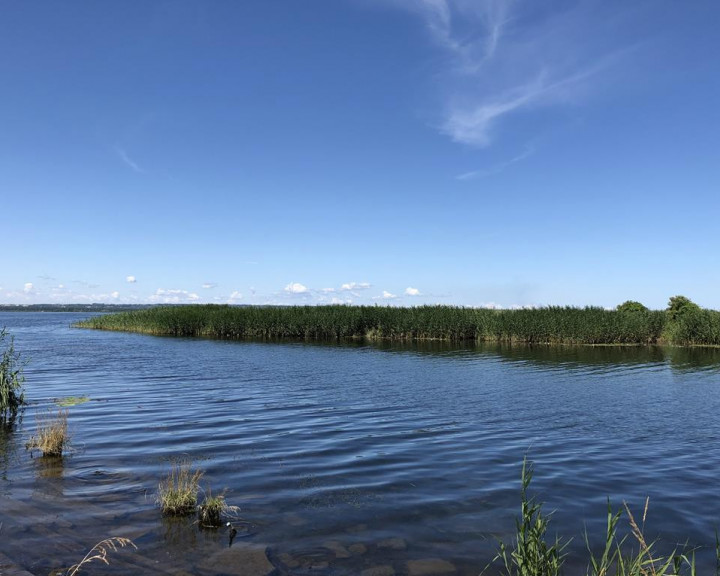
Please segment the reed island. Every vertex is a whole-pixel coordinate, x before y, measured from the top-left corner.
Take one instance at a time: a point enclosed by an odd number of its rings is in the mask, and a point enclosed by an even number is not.
[[[245,339],[299,339],[325,341],[338,341],[355,339],[403,341],[436,340],[458,342],[498,342],[539,344],[720,346],[720,311],[704,309],[683,296],[673,296],[665,310],[651,310],[638,302],[628,301],[610,310],[599,307],[570,307],[554,306],[518,309],[493,309],[450,306],[429,306],[407,307],[334,305],[304,306],[264,306],[186,305],[163,306],[91,317],[74,325],[81,328],[134,332],[156,335],[240,340]]]

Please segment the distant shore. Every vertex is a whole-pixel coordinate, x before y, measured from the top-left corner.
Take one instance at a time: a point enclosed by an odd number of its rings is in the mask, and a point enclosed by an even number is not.
[[[624,304],[612,311],[597,307],[551,307],[505,310],[441,306],[397,307],[336,305],[326,306],[249,306],[241,307],[214,305],[162,306],[96,316],[77,323],[76,327],[93,329],[123,331],[167,336],[200,337],[235,340],[250,339],[297,339],[327,341],[354,339],[402,341],[434,340],[460,342],[500,342],[540,344],[720,346],[720,311],[702,309],[683,297],[682,306],[665,310],[649,310],[636,303]]]

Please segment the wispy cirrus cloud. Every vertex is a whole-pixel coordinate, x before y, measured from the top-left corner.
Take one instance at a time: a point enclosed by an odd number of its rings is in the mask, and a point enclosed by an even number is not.
[[[616,43],[607,43],[601,27],[614,25],[623,16],[613,12],[613,19],[599,17],[602,3],[584,2],[569,2],[550,7],[530,0],[395,0],[395,4],[418,15],[423,19],[432,41],[442,49],[444,55],[435,77],[445,104],[441,119],[435,123],[439,131],[456,142],[477,147],[488,147],[497,135],[503,120],[521,111],[543,107],[562,106],[580,101],[581,94],[591,88],[595,77],[610,64],[616,62],[614,56],[623,51]]]
[[[471,180],[485,177],[500,173],[512,165],[522,161],[534,154],[535,150],[534,146],[527,145],[522,152],[506,161],[494,165],[487,168],[466,172],[456,176],[456,180]]]
[[[131,158],[123,148],[116,146],[114,149],[116,154],[125,165],[135,172],[141,174],[146,174],[145,170],[136,162]]]

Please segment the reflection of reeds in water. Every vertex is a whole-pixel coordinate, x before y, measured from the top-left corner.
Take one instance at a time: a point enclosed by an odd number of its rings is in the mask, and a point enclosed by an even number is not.
[[[193,520],[188,517],[164,516],[162,519],[163,533],[163,537],[166,544],[171,548],[181,550],[194,549],[197,545],[198,531]]]
[[[38,459],[34,459],[34,465],[39,477],[46,479],[59,479],[63,477],[64,469],[64,461],[62,457],[54,456],[56,457],[46,457]]]

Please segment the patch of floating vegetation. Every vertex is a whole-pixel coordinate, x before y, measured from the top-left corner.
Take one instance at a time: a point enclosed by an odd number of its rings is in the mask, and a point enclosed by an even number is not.
[[[91,399],[86,396],[82,396],[78,397],[74,396],[68,396],[70,397],[58,398],[54,400],[55,404],[60,407],[71,407],[86,403]]]
[[[93,317],[78,323],[77,327],[183,337],[206,337],[220,339],[300,339],[326,341],[339,341],[351,339],[408,341],[424,340],[589,345],[651,345],[655,344],[720,346],[720,311],[702,309],[684,296],[671,297],[667,310],[650,310],[640,303],[628,301],[611,310],[598,307],[567,307],[555,306],[521,309],[495,309],[442,306],[397,307],[336,305],[326,306],[253,306],[205,305],[167,306]]]

